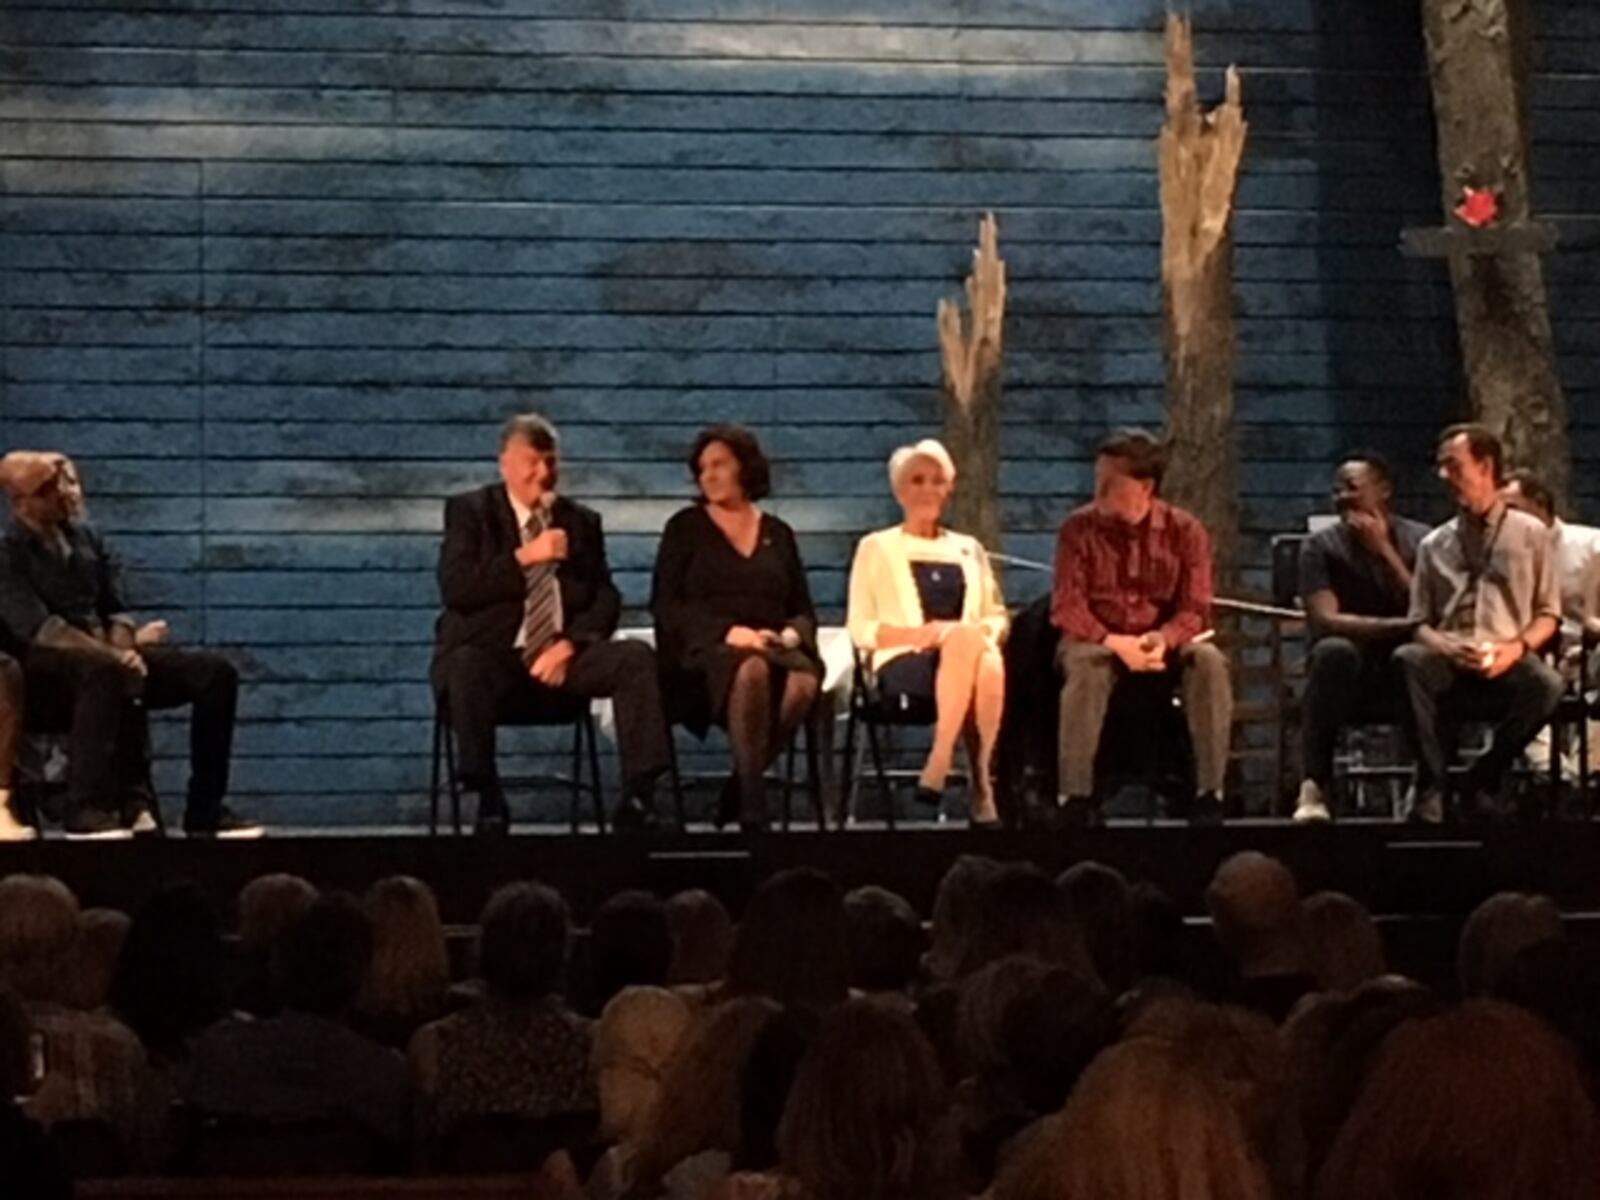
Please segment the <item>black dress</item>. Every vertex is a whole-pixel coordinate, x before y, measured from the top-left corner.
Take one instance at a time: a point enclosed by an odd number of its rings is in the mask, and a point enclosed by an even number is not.
[[[703,736],[710,725],[722,723],[732,679],[745,652],[726,645],[727,630],[739,625],[759,630],[795,628],[802,638],[798,650],[775,650],[767,654],[776,667],[822,674],[816,647],[816,617],[792,528],[776,517],[762,513],[755,549],[747,558],[736,550],[700,503],[674,514],[663,531],[654,571],[651,602],[664,695],[671,718]]]

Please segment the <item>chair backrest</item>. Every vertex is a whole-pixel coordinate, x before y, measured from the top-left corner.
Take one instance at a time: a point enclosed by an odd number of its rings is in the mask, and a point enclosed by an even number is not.
[[[583,1152],[595,1142],[598,1121],[596,1112],[581,1112],[542,1118],[531,1118],[513,1114],[491,1114],[469,1118],[457,1123],[441,1143],[440,1166],[446,1171],[465,1174],[502,1174],[537,1171],[551,1154],[564,1149],[576,1159],[586,1157]]]
[[[1299,559],[1301,549],[1307,539],[1307,535],[1302,533],[1276,534],[1271,538],[1271,576],[1273,603],[1282,607],[1295,607],[1299,599]]]
[[[187,1174],[209,1177],[241,1177],[386,1174],[404,1167],[402,1151],[366,1127],[348,1118],[286,1119],[203,1115],[195,1118],[184,1159]]]

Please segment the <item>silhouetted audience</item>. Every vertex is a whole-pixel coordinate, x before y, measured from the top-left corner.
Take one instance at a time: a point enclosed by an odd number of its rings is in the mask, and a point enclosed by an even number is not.
[[[615,994],[630,986],[661,986],[668,982],[674,947],[665,905],[651,893],[630,889],[610,897],[597,908],[590,922],[587,1012],[597,1016]]]
[[[372,950],[372,926],[354,897],[336,893],[321,896],[278,940],[273,961],[273,975],[284,1008],[277,1016],[259,1019],[232,1018],[215,1025],[198,1039],[191,1058],[188,1100],[199,1112],[222,1117],[286,1120],[330,1119],[353,1122],[394,1147],[404,1146],[409,1131],[410,1099],[405,1064],[399,1055],[357,1034],[347,1021],[366,974]]]
[[[34,1038],[34,1031],[26,1006],[14,990],[0,983],[0,1180],[7,1196],[25,1200],[67,1200],[73,1193],[72,1183],[59,1153],[52,1147],[42,1126],[26,1115],[20,1103],[37,1087]]]
[[[533,882],[500,887],[486,903],[479,921],[478,964],[485,988],[481,1001],[421,1028],[411,1041],[409,1056],[420,1104],[420,1126],[429,1142],[448,1136],[469,1119],[501,1115],[532,1119],[596,1111],[598,1101],[591,1068],[591,1024],[568,1008],[561,992],[568,954],[570,927],[567,904],[553,889]]]
[[[565,900],[536,882],[501,886],[479,915],[473,990],[457,990],[434,892],[415,877],[384,878],[360,902],[287,875],[254,880],[239,896],[240,944],[226,945],[206,894],[192,884],[158,885],[131,921],[107,910],[80,912],[71,891],[47,876],[0,877],[0,1195],[18,1178],[50,1198],[64,1195],[56,1152],[85,1120],[109,1140],[111,1170],[227,1169],[218,1131],[363,1130],[391,1170],[410,1158],[422,1170],[490,1170],[478,1151],[542,1160],[528,1187],[546,1200],[1427,1200],[1595,1200],[1600,1177],[1594,1097],[1600,1089],[1600,953],[1565,932],[1550,899],[1506,892],[1483,903],[1462,928],[1456,969],[1464,1003],[1389,973],[1376,921],[1353,897],[1325,891],[1304,899],[1286,864],[1250,851],[1224,860],[1204,893],[1213,938],[1155,887],[1085,861],[1053,881],[1031,866],[964,857],[950,867],[934,901],[931,938],[904,897],[872,885],[849,892],[809,867],[778,872],[758,887],[735,926],[710,894],[622,892],[599,905],[578,956]],[[244,976],[266,1017],[230,1012],[229,967]],[[567,1003],[567,990],[606,1003],[593,1025]]]
[[[374,883],[364,896],[363,907],[373,931],[373,949],[368,969],[351,1015],[355,1029],[377,1042],[403,1052],[418,1028],[445,1015],[449,1008],[450,965],[447,944],[436,898],[430,886],[411,876],[393,876]]]

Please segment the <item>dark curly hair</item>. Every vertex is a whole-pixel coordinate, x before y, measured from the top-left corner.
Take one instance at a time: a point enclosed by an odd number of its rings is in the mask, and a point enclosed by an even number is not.
[[[695,439],[686,460],[692,480],[698,484],[701,457],[709,445],[719,442],[726,446],[739,464],[740,485],[747,499],[757,501],[769,495],[771,490],[771,472],[770,463],[754,434],[742,426],[727,423],[713,425],[701,430]]]

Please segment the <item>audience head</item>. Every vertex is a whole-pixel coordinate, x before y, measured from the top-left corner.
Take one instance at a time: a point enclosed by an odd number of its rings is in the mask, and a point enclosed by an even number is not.
[[[1508,506],[1528,513],[1547,525],[1553,525],[1557,515],[1555,496],[1549,487],[1535,472],[1525,469],[1519,469],[1508,472],[1500,493]]]
[[[1407,1021],[1434,1016],[1443,1010],[1443,1002],[1431,991],[1409,980],[1391,976],[1368,981],[1349,993],[1325,993],[1304,999],[1284,1028],[1284,1041],[1289,1051],[1309,1169],[1312,1174],[1320,1167],[1361,1091],[1376,1056],[1388,1035]]]
[[[992,1193],[997,1200],[1270,1200],[1272,1193],[1268,1170],[1255,1151],[1226,1076],[1183,1035],[1164,1032],[1134,1036],[1102,1052],[1086,1070],[1059,1117],[1049,1120],[1006,1161]]]
[[[425,882],[410,876],[393,876],[374,883],[364,896],[363,907],[372,929],[373,944],[370,962],[356,1007],[372,1016],[423,1017],[437,1014],[450,982],[450,966],[445,934],[434,892]]]
[[[1458,505],[1474,512],[1487,512],[1495,502],[1503,471],[1503,452],[1500,438],[1486,427],[1472,422],[1448,426],[1440,435],[1436,448],[1437,475],[1446,483]]]
[[[45,875],[15,874],[0,879],[0,984],[9,984],[26,1003],[59,1001],[66,991],[62,976],[77,934],[78,902],[70,890],[58,880]]]
[[[758,501],[770,494],[771,482],[770,464],[754,434],[742,426],[731,424],[717,424],[701,430],[695,439],[687,457],[688,467],[704,501],[713,504],[730,504],[741,500]]]
[[[723,1002],[703,1018],[680,1043],[669,1061],[639,1144],[635,1161],[637,1182],[648,1187],[659,1182],[662,1175],[684,1159],[707,1150],[722,1150],[732,1155],[739,1146],[741,1134],[741,1083],[748,1057],[762,1029],[782,1010],[767,998],[743,997]]]
[[[1548,896],[1503,891],[1487,899],[1470,914],[1460,934],[1457,959],[1458,981],[1461,994],[1466,997],[1489,995],[1494,991],[1502,975],[1521,951],[1539,942],[1561,938],[1563,934],[1560,911]]]
[[[130,918],[120,911],[104,908],[91,908],[80,911],[76,936],[62,979],[64,991],[60,999],[66,1006],[85,1011],[93,1011],[106,1005],[113,976],[130,927]]]
[[[955,465],[948,451],[939,441],[930,438],[896,449],[889,459],[888,472],[894,496],[901,506],[908,521],[938,522],[950,497],[956,475]]]
[[[838,885],[826,875],[809,867],[785,870],[766,880],[756,891],[737,926],[727,977],[729,995],[764,995],[783,1005],[797,1004],[821,1009],[847,998],[849,965],[843,899]]]
[[[64,453],[51,451],[51,456],[59,463],[58,486],[64,499],[67,518],[73,521],[83,521],[87,516],[87,497],[80,470],[74,460]]]
[[[1182,913],[1176,903],[1160,887],[1149,881],[1140,881],[1131,887],[1130,900],[1134,939],[1135,974],[1139,978],[1180,978],[1183,973],[1185,941],[1185,928]]]
[[[1154,499],[1159,493],[1167,462],[1167,448],[1156,436],[1139,429],[1118,429],[1101,442],[1096,453],[1094,506],[1103,515],[1135,524],[1143,520]]]
[[[1393,473],[1388,461],[1376,452],[1362,449],[1347,454],[1336,469],[1333,480],[1332,497],[1335,510],[1342,515],[1354,512],[1375,513],[1387,511],[1393,494]]]
[[[525,507],[534,508],[545,494],[555,491],[559,477],[559,437],[553,424],[539,414],[525,413],[511,416],[502,426],[499,459],[500,473],[509,493]]]
[[[600,1133],[607,1139],[622,1142],[635,1141],[642,1133],[660,1089],[664,1070],[690,1027],[692,1014],[686,1001],[666,988],[642,986],[623,989],[609,1001],[595,1026],[592,1059],[598,1089],[600,1109]]]
[[[667,981],[673,985],[716,982],[725,977],[734,936],[734,924],[724,905],[711,893],[698,889],[690,889],[674,894],[666,903],[666,915],[673,946],[673,954]]]
[[[228,1008],[225,977],[226,951],[219,920],[206,894],[195,883],[181,882],[160,889],[134,913],[108,992],[110,1006],[150,1050],[160,1054],[179,1055],[186,1040],[224,1015]]]
[[[491,896],[480,915],[478,943],[479,969],[490,994],[504,1000],[523,1002],[540,1000],[560,989],[567,954],[570,928],[568,908],[560,894],[543,884],[527,882],[504,885]]]
[[[65,456],[50,452],[15,450],[0,457],[0,487],[4,488],[14,513],[24,523],[37,527],[52,528],[72,518],[76,510],[71,487],[65,480],[62,464]]]
[[[1016,956],[993,963],[966,979],[961,986],[958,1034],[963,1058],[973,1075],[1001,1082],[1035,1114],[1057,1111],[1089,1062],[1115,1036],[1115,1008],[1101,982],[1065,967]]]
[[[1280,861],[1252,850],[1234,854],[1219,865],[1204,895],[1218,942],[1246,976],[1290,973],[1304,969],[1305,961],[1300,901],[1297,885],[1291,871]]]
[[[326,1017],[340,1017],[350,1009],[359,993],[370,962],[373,940],[371,923],[354,897],[344,893],[324,893],[277,941],[273,962],[274,973],[285,1008]]]
[[[915,982],[925,945],[922,926],[915,911],[903,897],[880,887],[868,886],[856,889],[845,896],[844,905],[850,964],[850,986],[864,992],[907,992]]]
[[[1562,939],[1539,942],[1522,950],[1499,977],[1495,996],[1539,1017],[1577,1048],[1591,1094],[1600,1097],[1600,1003],[1600,945]]]
[[[968,948],[975,927],[979,893],[984,882],[1001,871],[1001,864],[994,859],[973,855],[961,855],[948,868],[938,885],[931,914],[931,945],[925,960],[928,972],[935,979],[951,979],[956,975],[959,964],[968,956]]]
[[[623,988],[638,985],[661,985],[667,982],[674,948],[664,905],[657,897],[639,889],[615,894],[598,907],[589,926],[590,1011],[598,1011]]]
[[[1044,962],[1068,966],[1088,977],[1095,974],[1071,900],[1046,876],[1031,865],[1007,864],[981,883],[965,955],[955,970],[959,978],[1002,958],[1014,955],[1030,956]]]
[[[1319,989],[1345,991],[1385,974],[1386,968],[1381,935],[1370,913],[1357,901],[1343,893],[1323,891],[1306,898],[1302,903],[1302,917],[1311,968]]]
[[[799,1066],[778,1133],[781,1163],[809,1200],[929,1200],[954,1194],[953,1143],[944,1083],[931,1047],[908,1015],[870,1001],[856,999],[826,1014]]]
[[[1300,1177],[1301,1155],[1298,1126],[1291,1102],[1291,1080],[1288,1059],[1276,1025],[1259,1014],[1242,1008],[1174,999],[1146,1006],[1126,1027],[1129,1037],[1152,1036],[1166,1039],[1213,1085],[1221,1099],[1231,1106],[1249,1146],[1275,1182]]]
[[[1448,1013],[1404,1023],[1390,1034],[1320,1176],[1315,1195],[1322,1200],[1545,1200],[1592,1200],[1600,1173],[1593,1106],[1583,1091],[1570,1049],[1535,1018],[1506,1004],[1471,1000]]]
[[[1115,869],[1097,862],[1083,861],[1069,868],[1058,877],[1057,884],[1067,895],[1086,943],[1087,950],[1099,976],[1111,993],[1120,994],[1133,984],[1135,973],[1135,934],[1132,892],[1125,878]]]
[[[246,884],[238,895],[238,936],[241,950],[248,954],[268,954],[281,934],[307,912],[317,897],[317,889],[301,876],[284,873],[274,873],[257,877]]]
[[[813,1009],[789,1008],[777,1014],[763,1026],[750,1049],[740,1080],[741,1123],[739,1144],[731,1163],[735,1171],[774,1171],[779,1165],[778,1133],[800,1062],[814,1037],[821,1019]]]

